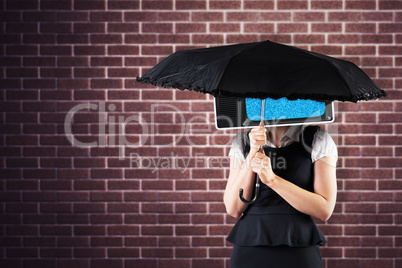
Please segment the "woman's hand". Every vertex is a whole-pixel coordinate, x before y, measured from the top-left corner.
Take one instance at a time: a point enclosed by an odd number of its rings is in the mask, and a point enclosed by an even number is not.
[[[257,152],[258,152],[260,146],[264,146],[266,143],[267,136],[266,135],[266,130],[264,126],[260,125],[259,126],[252,129],[249,134],[250,144],[250,153],[254,154]]]
[[[270,158],[266,156],[264,152],[260,153],[261,152],[257,152],[251,162],[252,171],[258,174],[262,182],[268,186],[271,186],[274,182],[276,178],[276,176],[272,169]]]

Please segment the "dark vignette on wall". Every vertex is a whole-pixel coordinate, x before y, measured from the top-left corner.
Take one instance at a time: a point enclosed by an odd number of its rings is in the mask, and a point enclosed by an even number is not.
[[[212,146],[213,120],[212,98],[201,94],[158,89],[133,83],[136,77],[176,50],[214,45],[269,39],[348,59],[360,66],[389,94],[389,98],[381,101],[355,104],[338,103],[337,132],[332,134],[339,147],[338,178],[338,201],[334,215],[327,223],[318,222],[330,243],[322,248],[324,267],[402,267],[402,149],[401,143],[402,93],[402,1],[259,1],[109,0],[0,0],[1,39],[0,106],[0,168],[0,267],[114,267],[227,267],[232,246],[224,240],[234,222],[225,212],[222,200],[228,170],[203,166],[210,158],[224,162],[233,133],[219,133],[214,138],[219,146]],[[190,160],[188,170],[178,166],[166,168],[137,168],[130,159],[133,154],[149,159]],[[133,119],[126,127],[125,140],[119,140],[119,128],[126,119],[134,115],[141,117],[153,131],[144,146],[131,148],[115,144],[138,142],[144,130],[142,124]],[[71,124],[73,137],[84,143],[96,143],[100,146],[83,148],[72,145],[66,134],[65,119],[73,107],[80,107]],[[170,146],[189,118],[200,116],[192,124],[193,132]],[[176,107],[185,117],[184,124],[178,112],[167,105],[174,102]]]

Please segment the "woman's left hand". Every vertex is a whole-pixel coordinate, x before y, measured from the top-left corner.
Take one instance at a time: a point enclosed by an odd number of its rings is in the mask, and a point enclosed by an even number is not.
[[[251,162],[252,171],[258,174],[262,182],[268,186],[272,185],[276,177],[276,176],[272,169],[271,162],[269,157],[263,153],[258,152],[254,157]]]

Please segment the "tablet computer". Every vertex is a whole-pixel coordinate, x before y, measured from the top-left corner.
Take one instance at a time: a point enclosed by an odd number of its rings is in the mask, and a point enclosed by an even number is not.
[[[264,115],[264,125],[269,126],[303,125],[310,124],[322,124],[334,122],[334,107],[333,102],[321,102],[301,99],[295,100],[289,100],[285,98],[275,99],[265,98]],[[216,129],[226,129],[249,128],[256,126],[260,124],[261,117],[262,99],[229,97],[215,97],[214,103],[215,123]]]

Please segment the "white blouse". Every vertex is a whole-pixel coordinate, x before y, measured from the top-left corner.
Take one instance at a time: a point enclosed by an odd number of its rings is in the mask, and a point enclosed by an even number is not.
[[[326,156],[333,156],[338,157],[338,154],[336,145],[332,138],[327,131],[321,129],[315,133],[313,140],[311,151],[311,158],[313,163],[319,159]],[[280,141],[280,147],[284,147],[289,145],[295,142],[299,142],[300,133],[304,128],[304,126],[296,125],[289,128]],[[232,143],[231,148],[229,152],[229,156],[234,156],[244,160],[243,136],[244,132],[239,132],[235,137]],[[269,141],[269,135],[267,135],[267,141],[266,145],[272,147],[277,147]],[[269,131],[269,128],[266,129]]]

